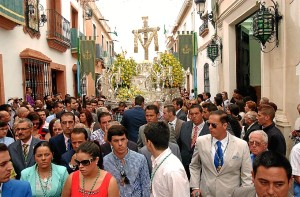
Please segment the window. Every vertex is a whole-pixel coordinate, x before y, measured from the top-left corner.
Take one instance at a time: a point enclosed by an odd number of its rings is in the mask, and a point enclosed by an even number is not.
[[[35,100],[38,99],[42,99],[46,95],[50,95],[50,90],[49,69],[49,63],[32,59],[23,59],[25,67],[25,88],[29,86],[32,90],[32,95]]]
[[[204,92],[210,92],[210,88],[209,73],[209,65],[207,62],[204,66]]]

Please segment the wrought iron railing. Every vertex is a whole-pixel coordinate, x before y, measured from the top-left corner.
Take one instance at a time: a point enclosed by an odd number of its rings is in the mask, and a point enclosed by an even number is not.
[[[66,19],[60,14],[55,10],[51,9],[48,9],[47,12],[48,21],[47,22],[48,29],[47,30],[47,38],[55,38],[59,40],[64,42],[69,45],[71,44],[71,39],[70,22]]]

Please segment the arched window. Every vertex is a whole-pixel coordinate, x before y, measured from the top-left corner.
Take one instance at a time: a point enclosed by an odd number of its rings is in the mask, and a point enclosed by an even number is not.
[[[210,92],[210,88],[209,73],[209,65],[207,62],[204,66],[204,92]]]

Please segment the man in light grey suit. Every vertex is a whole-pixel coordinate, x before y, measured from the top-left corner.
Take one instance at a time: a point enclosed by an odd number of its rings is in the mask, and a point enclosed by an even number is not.
[[[191,121],[188,121],[183,123],[181,128],[180,133],[178,140],[178,144],[181,152],[182,162],[187,174],[188,178],[190,178],[189,165],[191,161],[195,145],[196,140],[198,136],[209,134],[209,130],[207,125],[204,121],[202,117],[202,108],[199,104],[195,104],[190,107],[189,114],[191,118]]]
[[[147,105],[145,109],[145,113],[147,124],[142,125],[139,129],[139,134],[137,144],[139,148],[142,148],[145,144],[146,146],[146,141],[144,131],[145,128],[148,123],[157,122],[158,122],[159,116],[159,110],[157,106],[155,105]],[[175,143],[177,143],[174,130],[171,130],[171,129],[169,124],[170,133],[170,137],[169,141]]]
[[[173,105],[166,105],[165,107],[164,105],[163,114],[164,120],[169,124],[174,131],[176,136],[177,141],[178,140],[180,133],[180,132],[182,125],[185,121],[182,120],[177,118],[175,109]]]
[[[227,197],[231,196],[235,188],[238,187],[251,186],[252,183],[251,178],[252,163],[251,162],[248,146],[246,142],[230,134],[227,130],[228,116],[223,110],[212,111],[207,122],[211,134],[198,137],[190,166],[190,171],[191,175],[190,182],[190,186],[192,189],[192,196],[194,197],[198,195],[207,196],[217,196]]]
[[[286,197],[293,197],[289,192],[289,190],[293,182],[292,177],[292,168],[290,163],[287,158],[280,154],[275,152],[269,151],[265,151],[256,157],[253,164],[253,168],[252,177],[254,184],[254,186],[250,187],[242,187],[234,189],[233,197],[263,197],[267,196]]]
[[[16,124],[15,131],[19,139],[13,143],[9,145],[8,149],[9,149],[10,156],[16,173],[17,174],[16,179],[20,179],[21,171],[26,168],[33,166],[35,163],[33,152],[34,147],[40,140],[32,136],[33,123],[28,119],[26,118],[20,118]]]

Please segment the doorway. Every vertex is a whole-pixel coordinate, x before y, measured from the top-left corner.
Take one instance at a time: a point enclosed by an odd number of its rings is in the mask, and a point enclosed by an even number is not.
[[[260,99],[261,95],[261,55],[260,44],[253,36],[252,26],[253,20],[252,15],[240,23],[236,25],[236,86],[243,96],[249,96],[252,100],[256,102]]]

